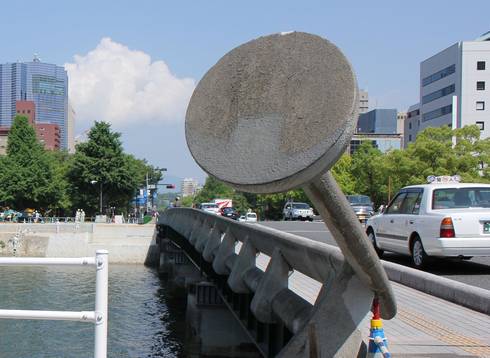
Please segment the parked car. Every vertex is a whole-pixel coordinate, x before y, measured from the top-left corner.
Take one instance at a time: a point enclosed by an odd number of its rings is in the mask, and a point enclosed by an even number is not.
[[[242,215],[238,218],[238,221],[243,222],[256,222],[258,221],[257,216],[258,215],[254,212],[247,212],[246,214]]]
[[[374,214],[373,204],[371,200],[368,196],[364,195],[347,195],[346,197],[354,211],[360,222],[364,225],[366,224],[368,218]]]
[[[223,217],[226,217],[237,221],[240,216],[236,209],[232,207],[224,207],[220,209],[220,212]]]
[[[308,204],[299,202],[287,202],[283,209],[283,216],[284,220],[306,220],[313,221],[314,213],[312,208]]]
[[[201,203],[199,206],[200,209],[204,211],[212,213],[217,215],[221,215],[220,210],[218,205],[214,203]]]
[[[474,256],[490,256],[490,185],[475,183],[458,183],[457,178],[449,179],[445,177],[431,177],[431,184],[408,186],[400,190],[383,212],[368,219],[366,232],[378,254],[382,255],[385,250],[411,256],[412,265],[418,268],[423,268],[431,257],[458,257],[464,259],[469,259]]]

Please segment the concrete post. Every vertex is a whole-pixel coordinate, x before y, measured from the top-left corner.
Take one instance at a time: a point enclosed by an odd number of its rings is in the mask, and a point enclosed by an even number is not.
[[[249,293],[250,291],[243,278],[243,274],[249,269],[254,268],[256,264],[256,259],[257,251],[249,239],[246,239],[244,242],[228,279],[228,284],[234,293]]]
[[[217,254],[216,254],[212,264],[213,268],[217,274],[224,275],[229,274],[230,270],[226,267],[226,261],[228,257],[235,253],[235,247],[237,241],[232,232],[230,228],[228,228],[224,235],[223,239],[220,245],[219,245]]]
[[[262,322],[267,323],[275,323],[276,321],[272,309],[272,302],[279,292],[288,287],[288,279],[291,268],[281,255],[280,251],[276,248],[273,254],[262,279],[261,279],[251,303],[251,309],[257,319]]]

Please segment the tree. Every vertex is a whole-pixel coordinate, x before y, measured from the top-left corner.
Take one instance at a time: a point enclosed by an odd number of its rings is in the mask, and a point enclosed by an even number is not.
[[[77,150],[70,164],[67,175],[69,179],[72,201],[75,206],[83,208],[89,213],[99,212],[99,200],[102,195],[102,206],[107,207],[113,206],[126,209],[129,201],[134,195],[139,186],[143,183],[148,169],[147,163],[123,152],[120,134],[111,130],[109,122],[95,122],[88,135],[88,141],[77,146]]]
[[[28,119],[24,116],[16,116],[14,120],[8,136],[7,155],[1,160],[0,177],[0,190],[4,203],[20,210],[28,208],[46,209],[50,207],[57,207],[61,202],[63,195],[63,183],[62,178],[56,175],[55,162],[51,159],[37,139],[34,128],[28,123]]]
[[[388,184],[387,180],[388,178],[384,165],[383,158],[383,154],[368,141],[364,141],[352,156],[351,167],[351,174],[356,180],[354,189],[356,193],[368,195],[375,204],[375,206],[386,201],[387,186]]]
[[[346,195],[355,193],[356,180],[351,173],[352,158],[348,154],[344,154],[334,165],[331,170],[332,174],[342,190]]]

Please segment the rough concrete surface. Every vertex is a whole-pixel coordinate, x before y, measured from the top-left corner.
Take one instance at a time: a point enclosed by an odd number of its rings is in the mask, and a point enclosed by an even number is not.
[[[277,34],[258,38],[236,48],[227,54],[210,69],[199,83],[192,96],[186,115],[186,136],[189,149],[199,165],[206,171],[221,180],[248,191],[264,192],[285,190],[309,180],[316,174],[329,168],[342,153],[350,138],[357,122],[357,101],[358,91],[355,76],[350,64],[340,50],[332,43],[318,36],[300,32],[293,32],[285,35]]]

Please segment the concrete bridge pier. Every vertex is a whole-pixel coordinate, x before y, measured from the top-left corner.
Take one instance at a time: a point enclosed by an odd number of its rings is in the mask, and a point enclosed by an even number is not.
[[[202,270],[206,265],[199,254],[189,256],[189,250],[185,253],[183,248],[178,245],[186,245],[186,241],[178,240],[182,237],[169,227],[159,226],[159,234],[157,240],[160,252],[159,256],[158,271],[160,275],[172,288],[173,294],[178,296],[186,302],[185,347],[187,357],[234,357],[245,358],[260,357],[255,345],[223,301],[214,283],[208,282]],[[197,269],[197,264],[201,269]]]

